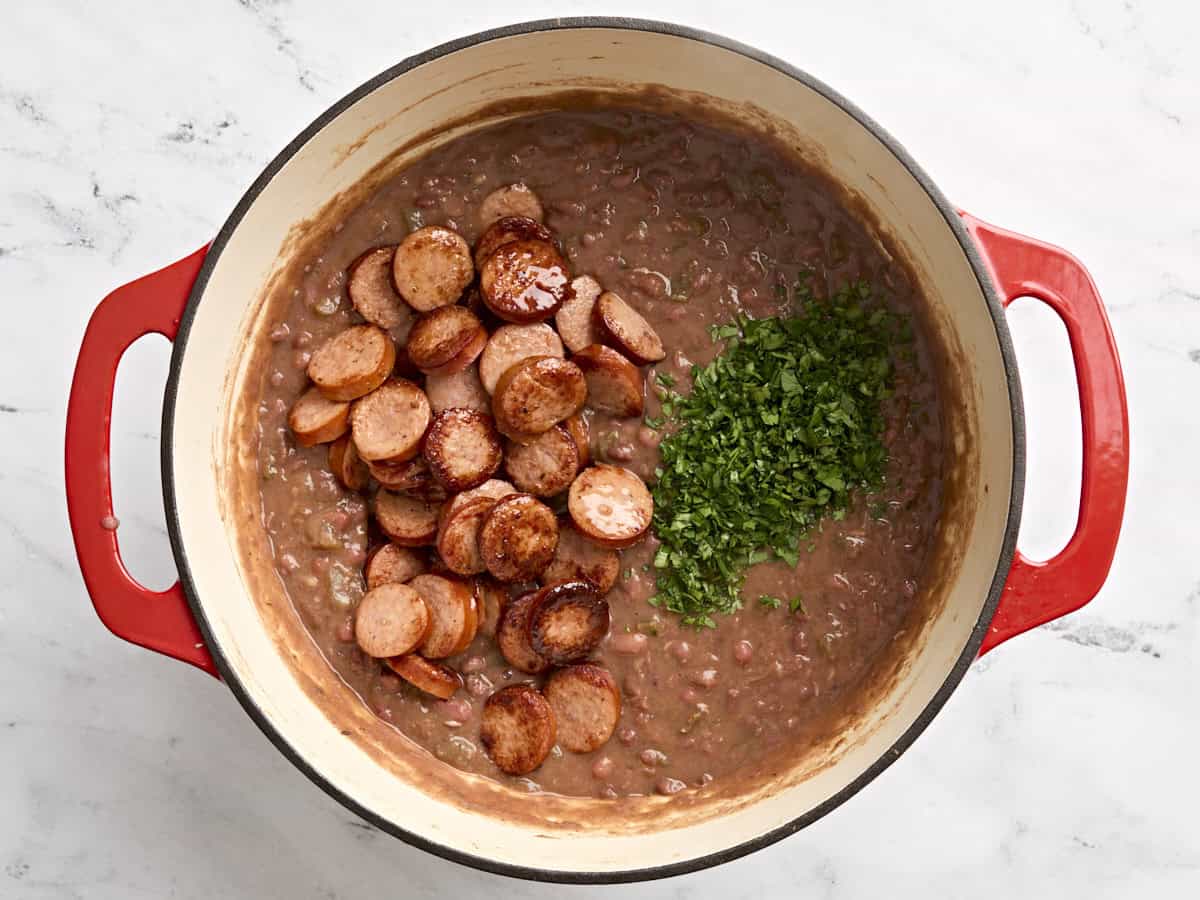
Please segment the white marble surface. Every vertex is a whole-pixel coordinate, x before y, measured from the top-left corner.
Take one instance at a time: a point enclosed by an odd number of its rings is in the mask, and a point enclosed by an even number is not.
[[[108,290],[208,240],[261,166],[302,126],[346,91],[411,52],[487,27],[538,17],[603,11],[677,20],[728,34],[789,59],[848,94],[901,139],[955,202],[992,221],[1066,246],[1087,262],[1107,300],[1124,357],[1135,446],[1126,530],[1108,586],[1084,612],[1011,642],[973,667],[958,692],[915,747],[862,794],[802,834],[723,869],[611,892],[631,897],[1197,897],[1200,893],[1199,767],[1194,759],[1200,734],[1200,473],[1200,59],[1194,47],[1200,16],[1194,3],[1021,0],[1000,4],[882,4],[851,0],[783,13],[766,4],[630,0],[435,4],[302,0],[53,2],[21,4],[0,32],[0,450],[0,897],[13,898],[503,896],[558,897],[564,889],[497,879],[426,856],[362,824],[280,758],[215,679],[111,638],[93,614],[74,561],[64,510],[60,453],[66,394],[78,341],[93,306]],[[1013,311],[1030,418],[1030,478],[1022,547],[1050,552],[1070,529],[1079,464],[1071,372],[1059,327],[1032,304]],[[117,502],[124,549],[134,569],[153,585],[172,580],[157,480],[157,430],[167,344],[153,340],[135,347],[122,371],[114,429]]]

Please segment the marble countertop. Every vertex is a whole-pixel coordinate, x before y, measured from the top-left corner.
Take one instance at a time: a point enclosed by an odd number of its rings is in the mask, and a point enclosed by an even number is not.
[[[985,219],[1066,246],[1086,262],[1106,299],[1124,358],[1133,433],[1132,477],[1124,536],[1107,586],[1086,610],[1012,641],[976,664],[924,737],[866,791],[800,835],[725,867],[660,883],[610,889],[629,897],[1194,897],[1200,894],[1200,769],[1193,760],[1200,733],[1200,281],[1200,12],[1194,4],[1108,0],[1015,0],[1006,4],[884,4],[851,0],[783,13],[764,0],[724,4],[699,0],[608,0],[602,11],[682,21],[754,44],[811,71],[859,103],[905,144],[954,201]],[[505,4],[224,0],[202,4],[140,0],[103,4],[57,0],[23,6],[0,33],[0,294],[7,318],[0,335],[0,818],[0,896],[16,898],[500,896],[556,897],[565,889],[493,878],[431,857],[370,828],[328,798],[279,755],[215,679],[112,638],[93,614],[75,562],[64,510],[61,453],[66,396],[78,342],[93,306],[109,290],[206,242],[263,165],[308,121],[352,87],[414,51],[488,27],[539,17],[593,13],[600,4],[511,0]],[[1051,553],[1071,531],[1080,463],[1073,375],[1061,327],[1044,308],[1019,302],[1012,312],[1029,417],[1029,479],[1021,546],[1032,555]],[[137,575],[154,587],[173,581],[157,476],[158,427],[168,345],[157,338],[134,346],[121,370],[114,421],[114,481],[124,554]]]

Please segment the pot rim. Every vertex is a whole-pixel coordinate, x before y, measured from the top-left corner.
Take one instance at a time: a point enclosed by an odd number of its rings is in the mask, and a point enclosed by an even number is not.
[[[848,99],[815,77],[770,54],[734,40],[701,29],[660,21],[625,17],[585,16],[534,20],[482,31],[447,42],[409,57],[358,86],[325,110],[276,155],[243,195],[212,242],[191,291],[174,341],[164,396],[161,450],[161,470],[167,530],[184,594],[221,677],[245,711],[273,745],[312,782],[352,812],[388,834],[438,857],[486,872],[531,881],[579,884],[612,884],[655,880],[703,870],[737,859],[782,840],[830,813],[876,778],[913,744],[953,693],[979,651],[998,604],[1013,559],[1023,500],[1025,465],[1025,430],[1023,405],[1014,349],[1002,303],[978,250],[961,221],[957,211],[923,169],[894,137]],[[590,872],[529,867],[496,861],[421,837],[363,807],[308,764],[250,696],[215,637],[199,599],[182,539],[174,480],[173,435],[180,370],[196,311],[221,252],[253,203],[282,168],[319,131],[357,101],[393,79],[421,65],[457,51],[502,38],[549,31],[597,28],[655,33],[711,45],[745,56],[790,77],[833,103],[884,144],[926,192],[957,239],[980,286],[995,328],[1010,397],[1013,447],[1012,492],[999,560],[981,613],[960,656],[920,715],[872,765],[830,798],[775,829],[729,848],[684,861],[645,868]]]

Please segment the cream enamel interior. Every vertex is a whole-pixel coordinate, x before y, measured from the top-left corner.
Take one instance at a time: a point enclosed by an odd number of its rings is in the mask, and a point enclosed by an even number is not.
[[[923,712],[963,651],[982,610],[1002,551],[1012,489],[1013,437],[1012,409],[997,332],[968,259],[928,194],[886,146],[834,103],[781,71],[727,49],[680,36],[603,28],[574,28],[498,38],[439,57],[385,83],[344,111],[304,145],[260,193],[224,247],[197,309],[182,357],[171,442],[180,538],[211,635],[252,700],[296,754],[340,791],[381,818],[435,843],[502,864],[598,873],[671,865],[722,851],[780,827],[831,798],[875,763]],[[245,333],[256,324],[258,298],[295,234],[291,230],[413,138],[502,99],[579,87],[606,90],[621,84],[651,84],[709,95],[732,105],[754,104],[757,119],[790,123],[803,137],[805,154],[851,190],[882,225],[922,279],[939,332],[953,336],[966,416],[978,439],[957,449],[968,456],[974,502],[950,539],[960,549],[940,612],[926,627],[920,647],[882,703],[846,735],[832,766],[694,823],[687,813],[662,818],[666,830],[636,835],[609,829],[537,827],[482,817],[465,807],[431,797],[348,739],[302,688],[248,592],[233,540],[238,529],[257,528],[257,509],[231,508],[222,495],[230,436],[230,400],[242,389]]]

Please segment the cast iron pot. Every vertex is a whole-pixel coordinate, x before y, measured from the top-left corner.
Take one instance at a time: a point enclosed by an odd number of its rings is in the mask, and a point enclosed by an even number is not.
[[[905,750],[936,714],[974,659],[1010,637],[1082,606],[1097,593],[1110,567],[1122,518],[1127,478],[1128,434],[1125,395],[1116,347],[1096,288],[1079,261],[1057,248],[985,224],[953,207],[900,145],[856,107],[820,82],[776,58],[714,35],[656,22],[588,18],[527,23],[454,41],[407,60],[353,91],[302,132],[260,175],[209,247],[111,293],[95,310],[80,350],[68,411],[65,471],[70,518],[81,569],[98,614],[114,634],[196,666],[223,679],[268,738],[315,783],[379,828],[441,856],[489,871],[533,879],[584,882],[633,881],[696,870],[747,854],[811,824],[866,785]],[[910,650],[877,700],[819,755],[799,754],[795,768],[740,796],[602,800],[523,794],[431,761],[358,702],[317,654],[270,572],[257,512],[252,455],[237,453],[239,435],[252,424],[238,400],[248,390],[248,357],[265,324],[264,287],[294,246],[294,230],[366,177],[377,178],[445,139],[502,118],[497,101],[534,100],[572,89],[626,93],[650,84],[712,104],[756,127],[770,127],[841,185],[922,282],[934,335],[947,361],[958,498],[942,519],[936,551],[942,575],[930,589]],[[1025,294],[1049,304],[1066,325],[1078,377],[1083,430],[1082,490],[1077,530],[1061,554],[1033,562],[1014,551],[1023,494],[1024,440],[1020,384],[1003,308]],[[112,529],[108,467],[111,400],[116,365],[127,346],[150,331],[174,340],[162,430],[162,478],[169,531],[180,580],[162,594],[143,589],[125,571]]]

